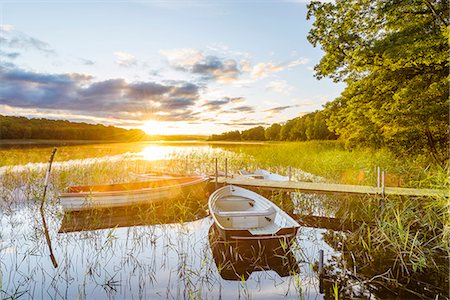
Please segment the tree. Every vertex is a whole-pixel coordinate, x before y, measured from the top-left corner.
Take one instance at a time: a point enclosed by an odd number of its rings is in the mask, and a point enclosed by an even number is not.
[[[448,1],[412,0],[381,0],[377,1],[361,0],[348,1],[336,0],[335,3],[311,2],[308,6],[308,19],[314,16],[315,20],[307,39],[315,46],[320,44],[325,53],[319,64],[315,67],[316,75],[319,79],[325,76],[331,77],[336,81],[345,81],[348,85],[339,98],[326,105],[325,112],[328,126],[347,141],[348,146],[355,145],[387,146],[399,154],[425,154],[442,164],[447,160],[447,139],[449,127],[449,91],[448,87],[449,73],[448,46],[449,30]]]
[[[280,124],[276,123],[273,124],[265,130],[265,136],[266,140],[277,141],[275,140],[280,140],[280,134],[282,126]]]
[[[265,132],[264,127],[260,126],[256,127],[254,127],[247,130],[244,130],[241,135],[242,139],[245,140],[265,140]]]

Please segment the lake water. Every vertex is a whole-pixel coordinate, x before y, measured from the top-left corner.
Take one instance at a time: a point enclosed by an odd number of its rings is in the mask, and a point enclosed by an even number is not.
[[[186,200],[154,206],[65,214],[58,200],[58,194],[69,185],[76,184],[109,183],[135,180],[133,174],[155,169],[176,172],[196,172],[213,174],[215,158],[220,158],[220,170],[224,169],[223,161],[226,157],[230,174],[250,164],[253,169],[259,166],[239,151],[239,145],[210,145],[202,143],[161,144],[133,143],[129,144],[108,144],[59,146],[52,174],[51,184],[43,211],[39,210],[44,170],[52,148],[48,145],[40,146],[32,145],[2,148],[3,161],[0,171],[2,178],[0,208],[0,298],[49,299],[270,299],[319,299],[333,297],[333,279],[319,280],[317,269],[320,249],[324,251],[325,268],[331,275],[346,273],[345,231],[351,231],[355,224],[342,221],[343,215],[359,215],[359,205],[368,205],[358,199],[334,196],[269,193],[263,194],[278,204],[302,224],[292,245],[255,244],[249,245],[224,244],[217,235],[207,211],[207,197],[191,202]],[[357,282],[347,281],[346,295],[365,298],[382,298],[391,295],[371,290]],[[300,170],[294,171],[294,176],[305,176]],[[260,145],[246,145],[246,147],[264,147]]]

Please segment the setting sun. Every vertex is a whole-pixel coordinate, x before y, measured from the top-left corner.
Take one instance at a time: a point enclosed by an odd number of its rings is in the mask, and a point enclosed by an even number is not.
[[[168,128],[166,122],[155,121],[153,120],[147,120],[149,121],[145,121],[144,125],[142,125],[141,129],[146,133],[150,135],[156,135],[163,134],[167,134]]]

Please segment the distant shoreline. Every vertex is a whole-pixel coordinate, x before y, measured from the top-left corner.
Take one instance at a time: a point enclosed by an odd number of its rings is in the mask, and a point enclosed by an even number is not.
[[[172,143],[181,144],[187,143],[204,144],[233,144],[237,145],[242,144],[268,144],[271,142],[263,141],[218,141],[196,140],[150,140],[134,141],[112,140],[64,140],[42,139],[0,139],[0,147],[5,146],[31,146],[46,145],[50,146],[54,145],[57,146],[72,145],[95,144],[106,144],[129,143],[138,143],[161,144],[174,144]]]

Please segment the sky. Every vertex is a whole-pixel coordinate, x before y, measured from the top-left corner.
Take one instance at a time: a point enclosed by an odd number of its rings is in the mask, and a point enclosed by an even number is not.
[[[314,48],[306,39],[313,20],[306,20],[307,1],[201,1],[197,0],[175,1],[0,1],[0,114],[37,118],[64,119],[79,122],[98,123],[129,128],[140,128],[151,134],[210,134],[233,130],[243,130],[256,126],[282,122],[322,108],[325,103],[338,97],[345,86],[328,79],[316,80],[313,68],[324,54],[319,47]]]

